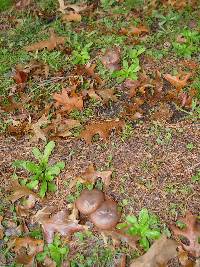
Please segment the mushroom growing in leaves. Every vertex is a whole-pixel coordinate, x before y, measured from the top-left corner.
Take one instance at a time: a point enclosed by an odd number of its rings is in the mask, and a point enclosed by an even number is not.
[[[111,200],[105,200],[98,209],[90,215],[90,218],[91,220],[97,228],[104,230],[107,230],[112,228],[115,227],[118,222],[120,215],[118,211],[117,210],[117,204],[115,201]]]
[[[84,190],[82,191],[80,196],[77,200],[76,202],[76,206],[81,213],[85,215],[88,215],[92,213],[101,205],[104,200],[104,196],[103,192],[100,191],[96,189],[92,189],[94,190]]]

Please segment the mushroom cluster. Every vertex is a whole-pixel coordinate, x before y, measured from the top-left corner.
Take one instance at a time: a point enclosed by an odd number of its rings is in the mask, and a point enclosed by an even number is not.
[[[94,190],[83,190],[79,198],[77,199],[76,204],[77,209],[84,215],[88,215],[90,219],[97,228],[104,230],[108,230],[114,227],[115,227],[118,222],[120,215],[117,209],[117,204],[115,201],[111,200],[105,200],[105,196],[104,196],[103,192],[96,189],[92,189]]]

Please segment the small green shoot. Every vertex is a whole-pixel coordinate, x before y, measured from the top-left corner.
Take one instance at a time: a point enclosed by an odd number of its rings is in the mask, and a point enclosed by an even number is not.
[[[72,64],[76,65],[78,64],[83,65],[87,63],[89,61],[90,57],[89,51],[91,46],[92,46],[93,43],[88,43],[90,44],[85,45],[82,49],[81,46],[77,46],[75,50],[74,49],[72,53],[71,60]]]
[[[61,267],[62,265],[63,260],[65,259],[69,252],[69,250],[68,246],[62,246],[61,242],[60,237],[59,235],[55,235],[53,243],[49,244],[49,245],[44,247],[44,251],[40,253],[38,253],[36,257],[39,262],[43,262],[44,261],[46,256],[48,256],[54,261],[55,261],[57,267]]]
[[[13,163],[13,167],[18,168],[24,169],[33,174],[30,178],[30,182],[26,183],[26,186],[30,189],[37,189],[40,184],[40,190],[39,194],[42,199],[45,195],[47,191],[55,192],[57,188],[53,180],[55,176],[59,175],[60,171],[64,169],[66,163],[62,162],[58,162],[53,165],[48,165],[49,158],[55,146],[55,142],[51,141],[45,146],[44,152],[43,155],[39,149],[35,147],[32,151],[34,156],[38,160],[39,164],[37,164],[31,161],[21,160],[17,160]]]
[[[150,214],[146,208],[143,208],[140,212],[138,218],[134,215],[130,215],[126,217],[126,222],[118,224],[116,229],[124,229],[126,234],[139,237],[139,242],[142,248],[146,251],[149,249],[151,241],[159,238],[161,234],[159,227],[159,221],[157,217],[157,216]]]
[[[196,174],[192,176],[192,182],[196,183],[194,182],[200,183],[200,169],[199,172],[198,170]]]

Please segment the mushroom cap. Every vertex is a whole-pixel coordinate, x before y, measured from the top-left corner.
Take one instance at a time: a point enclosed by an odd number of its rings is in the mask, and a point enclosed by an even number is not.
[[[96,189],[90,190],[85,189],[85,190],[82,191],[79,197],[76,201],[76,206],[80,212],[84,214],[84,215],[88,215],[95,211],[102,203],[104,200],[104,196],[103,192]]]
[[[105,200],[98,209],[90,215],[90,218],[94,225],[100,229],[105,230],[111,229],[111,228],[115,227],[118,222],[120,215],[118,211],[117,210],[117,204],[115,201],[111,200]]]

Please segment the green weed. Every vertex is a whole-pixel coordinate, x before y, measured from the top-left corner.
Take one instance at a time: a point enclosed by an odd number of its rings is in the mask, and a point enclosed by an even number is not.
[[[192,179],[192,182],[196,182],[200,183],[200,170],[198,171],[197,172],[195,175],[193,175],[191,179]]]
[[[37,189],[40,184],[40,190],[39,194],[42,199],[45,195],[47,191],[55,192],[56,190],[56,186],[53,180],[60,172],[65,167],[65,163],[63,162],[57,162],[57,163],[53,165],[49,165],[48,160],[49,162],[49,157],[51,154],[55,146],[55,142],[51,141],[45,146],[44,153],[42,154],[39,149],[35,147],[32,151],[34,156],[39,162],[39,164],[37,164],[31,161],[21,160],[16,160],[12,165],[16,168],[24,169],[33,174],[29,179],[31,180],[30,182],[26,183],[26,186],[30,189]]]
[[[130,215],[126,217],[126,222],[118,224],[117,227],[119,229],[124,229],[126,233],[127,234],[135,236],[139,236],[139,242],[142,248],[146,251],[148,250],[150,246],[150,242],[154,240],[159,238],[161,234],[159,225],[159,221],[157,217],[157,216],[150,214],[147,209],[143,208],[140,212],[138,218],[134,215]]]
[[[65,245],[66,246],[62,246],[60,237],[57,233],[54,238],[53,243],[49,244],[48,245],[44,247],[44,251],[36,255],[36,259],[40,262],[42,262],[44,261],[46,256],[48,256],[54,261],[55,261],[57,267],[61,267],[62,265],[63,260],[65,259],[69,252],[69,247]]]

